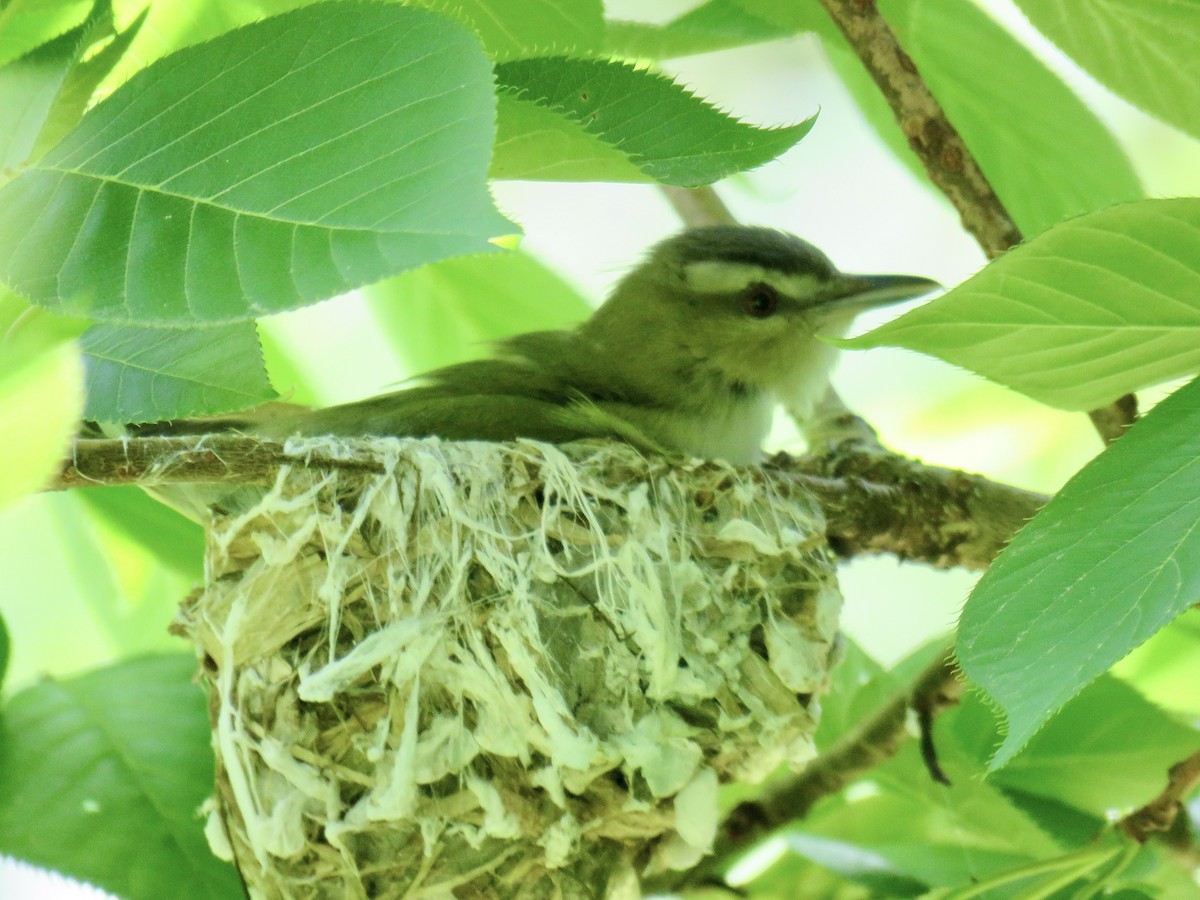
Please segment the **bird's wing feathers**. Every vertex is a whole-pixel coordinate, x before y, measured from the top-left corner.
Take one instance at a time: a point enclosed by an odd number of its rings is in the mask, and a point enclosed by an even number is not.
[[[522,437],[558,442],[593,436],[615,436],[649,448],[655,445],[628,422],[605,411],[605,402],[622,399],[611,385],[589,376],[589,351],[574,332],[538,332],[518,336],[501,344],[505,358],[472,361],[443,368],[422,376],[423,385],[360,401],[278,419],[253,429],[262,436],[280,438],[296,433],[307,434],[422,436],[435,435],[449,439],[509,440]]]

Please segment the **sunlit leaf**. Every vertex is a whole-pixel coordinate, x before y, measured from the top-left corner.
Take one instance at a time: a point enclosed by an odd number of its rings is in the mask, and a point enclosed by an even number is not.
[[[1200,744],[1200,732],[1175,720],[1118,679],[1105,676],[1090,685],[1062,709],[994,779],[1000,786],[1059,800],[1102,817],[1113,809],[1138,807],[1163,790],[1168,767],[1191,754]],[[1077,777],[1080,770],[1087,772],[1087,777]]]
[[[412,372],[419,373],[460,361],[487,350],[487,343],[521,332],[569,327],[587,317],[592,310],[573,288],[531,257],[519,251],[449,260],[401,275],[367,289],[368,301],[386,336]]]
[[[81,502],[112,526],[152,554],[158,560],[199,581],[203,576],[204,532],[202,527],[152,498],[139,488],[131,487],[92,488],[78,492]]]
[[[1016,4],[1036,27],[1098,81],[1133,104],[1194,136],[1200,136],[1200,31],[1197,27],[1198,8],[1191,0],[1016,0]]]
[[[0,508],[21,496],[42,488],[60,467],[80,421],[83,404],[83,368],[75,339],[84,324],[32,310],[16,298],[0,291],[0,432],[9,437],[0,443]]]
[[[1200,370],[1200,199],[1148,200],[1117,206],[1067,222],[996,260],[956,289],[845,345],[853,347],[904,346],[960,365],[1045,403],[1068,409],[1092,409],[1132,391]]]
[[[111,13],[106,3],[98,2],[94,11],[80,24],[0,68],[0,174],[10,172],[30,158],[69,75],[85,50],[104,34],[111,31]]]
[[[1143,195],[1137,178],[1118,143],[1096,117],[1062,80],[970,0],[881,0],[879,6],[919,71],[1026,237],[1035,236],[1062,219]],[[736,0],[745,10],[777,25],[820,34],[840,75],[874,128],[901,159],[911,162],[911,152],[878,90],[849,52],[844,38],[818,4],[778,0]]]
[[[95,0],[9,0],[0,10],[0,66],[7,63],[64,34],[84,22],[93,8]]]
[[[13,696],[0,723],[0,852],[84,880],[130,900],[213,900],[238,896],[242,888],[232,867],[216,859],[208,848],[197,809],[212,790],[214,774],[205,698],[193,681],[195,658],[189,654],[135,659],[68,680],[44,682]]]
[[[1174,393],[1072,479],[1016,537],[979,582],[963,610],[958,635],[958,656],[966,674],[1000,706],[1008,723],[1005,738],[991,765],[997,768],[1009,761],[1070,697],[1200,599],[1200,416],[1200,380]]]
[[[415,0],[419,5],[456,14],[471,23],[489,53],[499,59],[511,59],[523,56],[597,47],[602,42],[604,30],[603,6],[600,0]]]
[[[235,323],[228,325],[188,329],[98,325],[88,330],[80,340],[87,367],[88,396],[86,418],[104,422],[137,423],[246,408],[274,398],[261,356],[254,323]]]
[[[659,60],[691,55],[768,41],[790,36],[794,30],[761,18],[751,9],[739,5],[738,0],[709,0],[662,25],[628,21],[609,21],[604,45],[610,53],[627,57]]]
[[[653,179],[641,170],[633,160],[614,146],[597,139],[562,116],[559,112],[501,93],[497,99],[497,131],[494,157],[490,174],[496,179],[519,180],[604,181],[653,183]]]
[[[549,57],[500,64],[496,70],[498,86],[523,102],[539,105],[560,115],[562,130],[581,130],[599,141],[619,149],[650,178],[663,183],[685,186],[706,184],[768,162],[798,142],[812,126],[815,116],[793,126],[763,129],[752,126],[724,114],[665,77],[621,63],[561,57]],[[532,142],[511,142],[498,148],[491,174],[501,178],[546,177],[537,174],[556,160]],[[559,168],[556,178],[567,178],[568,173]]]
[[[3,688],[4,678],[7,673],[10,650],[10,638],[7,626],[2,615],[0,615],[0,688]]]
[[[31,158],[38,158],[65,136],[81,119],[99,85],[126,54],[145,21],[148,7],[137,19],[89,58],[74,65],[68,73],[48,114],[30,154]]]
[[[160,60],[89,112],[70,136],[0,191],[0,276],[37,303],[108,322],[175,324],[228,322],[310,303],[425,262],[489,248],[488,237],[515,230],[493,208],[485,178],[493,135],[494,102],[489,62],[471,33],[448,18],[396,4],[325,2],[250,25]]]

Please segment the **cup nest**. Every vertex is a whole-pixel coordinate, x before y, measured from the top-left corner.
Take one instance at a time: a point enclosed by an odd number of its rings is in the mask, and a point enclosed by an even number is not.
[[[641,872],[692,866],[711,845],[718,822],[718,784],[759,781],[785,762],[798,769],[814,754],[812,741],[842,601],[819,507],[798,483],[759,470],[644,456],[624,444],[589,442],[566,446],[358,438],[291,442],[295,458],[261,499],[241,511],[215,514],[208,535],[206,585],[181,608],[179,625],[198,646],[209,694],[218,777],[208,836],[218,852],[235,859],[253,895],[266,898],[521,897],[636,897]],[[355,465],[331,467],[304,464],[317,452]]]

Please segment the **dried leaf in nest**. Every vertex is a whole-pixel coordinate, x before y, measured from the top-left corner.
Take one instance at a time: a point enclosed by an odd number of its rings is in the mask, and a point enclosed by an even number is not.
[[[292,466],[256,506],[216,517],[209,534],[207,586],[181,610],[181,622],[206,659],[219,775],[217,791],[234,854],[255,896],[275,898],[508,897],[634,897],[644,870],[694,865],[716,831],[716,787],[727,780],[760,780],[784,761],[799,768],[812,756],[818,691],[824,686],[841,603],[819,509],[799,485],[755,470],[644,457],[622,444],[541,445],[360,440],[295,443],[298,460],[314,447],[379,463],[384,476]]]

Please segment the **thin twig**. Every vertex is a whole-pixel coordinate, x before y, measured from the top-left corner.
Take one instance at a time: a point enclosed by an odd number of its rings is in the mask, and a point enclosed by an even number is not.
[[[820,0],[878,86],[912,148],[931,179],[959,212],[964,228],[973,235],[989,259],[996,257],[1022,242],[1022,234],[976,160],[919,73],[915,64],[901,47],[892,29],[878,10],[876,0]],[[1088,413],[1101,438],[1108,444],[1121,435],[1136,419],[1137,403],[1133,395],[1126,395],[1109,406]]]

